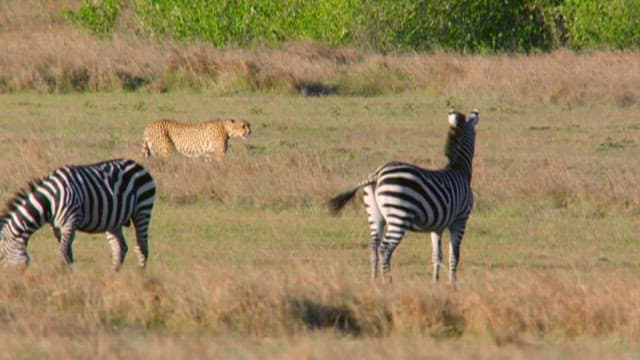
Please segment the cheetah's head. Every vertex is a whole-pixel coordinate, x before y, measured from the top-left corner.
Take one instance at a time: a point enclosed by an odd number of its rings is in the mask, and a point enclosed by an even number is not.
[[[224,121],[224,126],[227,133],[229,137],[237,137],[245,139],[251,134],[250,123],[244,120],[239,120],[232,119]]]

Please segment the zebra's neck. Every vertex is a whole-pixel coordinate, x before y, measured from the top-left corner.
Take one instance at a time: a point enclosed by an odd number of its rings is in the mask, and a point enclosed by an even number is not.
[[[17,212],[13,212],[8,214],[7,213],[7,218],[2,220],[2,223],[0,232],[3,238],[9,238],[13,239],[20,238],[27,238],[31,236],[34,232],[41,228],[44,222],[30,222],[28,218],[21,214]]]
[[[46,196],[42,193],[42,183],[30,184],[30,191],[24,191],[15,195],[13,199],[8,203],[4,214],[0,215],[0,232],[3,237],[20,238],[27,238],[51,219],[51,209],[50,202]]]
[[[451,128],[449,134],[445,151],[445,154],[449,160],[446,169],[462,173],[466,177],[471,178],[472,174],[472,163],[474,154],[475,140],[475,132],[472,128],[467,127],[463,128]]]

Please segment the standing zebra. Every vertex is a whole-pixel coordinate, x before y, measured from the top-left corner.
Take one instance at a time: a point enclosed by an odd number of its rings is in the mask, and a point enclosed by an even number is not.
[[[140,266],[145,267],[148,255],[148,229],[156,190],[154,181],[148,171],[135,161],[126,159],[117,159],[89,165],[73,166],[65,166],[55,170],[45,177],[30,182],[27,188],[17,193],[7,204],[6,210],[0,217],[0,258],[4,264],[18,264],[29,265],[29,256],[26,250],[29,237],[46,223],[50,224],[59,243],[59,248],[63,261],[67,264],[73,263],[72,246],[76,230],[89,233],[105,232],[113,253],[113,270],[117,271],[122,264],[128,249],[123,234],[123,225],[128,226],[132,221],[135,228],[137,240],[136,252]]]
[[[364,200],[371,232],[371,261],[372,279],[377,277],[379,253],[382,258],[382,273],[390,278],[390,262],[392,254],[407,230],[422,232],[431,232],[432,247],[433,277],[434,281],[439,280],[439,267],[442,260],[441,237],[444,230],[449,229],[451,235],[449,268],[451,283],[455,283],[457,266],[460,254],[460,246],[467,222],[473,206],[473,195],[471,187],[472,167],[476,135],[475,128],[479,120],[479,113],[475,108],[467,118],[463,113],[450,110],[448,117],[450,127],[444,153],[449,161],[445,168],[438,170],[430,170],[402,162],[390,162],[380,167],[365,180],[328,201],[329,209],[335,214],[353,197],[359,188],[364,188]],[[381,234],[386,223],[387,227],[385,237],[381,240]]]

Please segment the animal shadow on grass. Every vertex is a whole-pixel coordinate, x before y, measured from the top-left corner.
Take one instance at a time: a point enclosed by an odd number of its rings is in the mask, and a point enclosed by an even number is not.
[[[320,329],[333,328],[343,333],[356,336],[361,333],[361,329],[352,310],[344,306],[337,306],[321,304],[308,299],[290,299],[289,303],[292,315],[296,318],[298,318],[311,329]]]
[[[300,82],[293,85],[298,93],[303,96],[325,96],[337,93],[337,86],[332,86],[326,85],[322,83],[316,82]]]

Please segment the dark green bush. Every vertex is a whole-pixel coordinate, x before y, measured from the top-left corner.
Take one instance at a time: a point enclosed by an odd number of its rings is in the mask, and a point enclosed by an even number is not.
[[[545,21],[543,7],[523,1],[510,2],[505,0],[455,0],[443,1],[417,0],[419,1],[382,2],[378,6],[383,9],[373,12],[382,15],[375,21],[390,31],[383,37],[384,41],[378,43],[381,50],[427,50],[438,49],[468,51],[529,51],[533,49],[548,50],[552,41],[552,31]]]
[[[113,29],[124,5],[133,9],[134,25],[153,36],[174,38],[186,41],[194,40],[211,42],[217,46],[244,46],[256,44],[274,45],[286,40],[309,39],[329,44],[369,48],[384,52],[394,51],[453,50],[467,52],[515,51],[519,52],[544,51],[566,45],[576,49],[587,49],[603,47],[621,48],[638,48],[640,44],[640,0],[519,0],[456,0],[442,1],[420,0],[316,0],[276,0],[272,1],[252,0],[104,0],[100,2],[85,0],[78,11],[65,11],[66,18],[99,34],[107,34]]]

